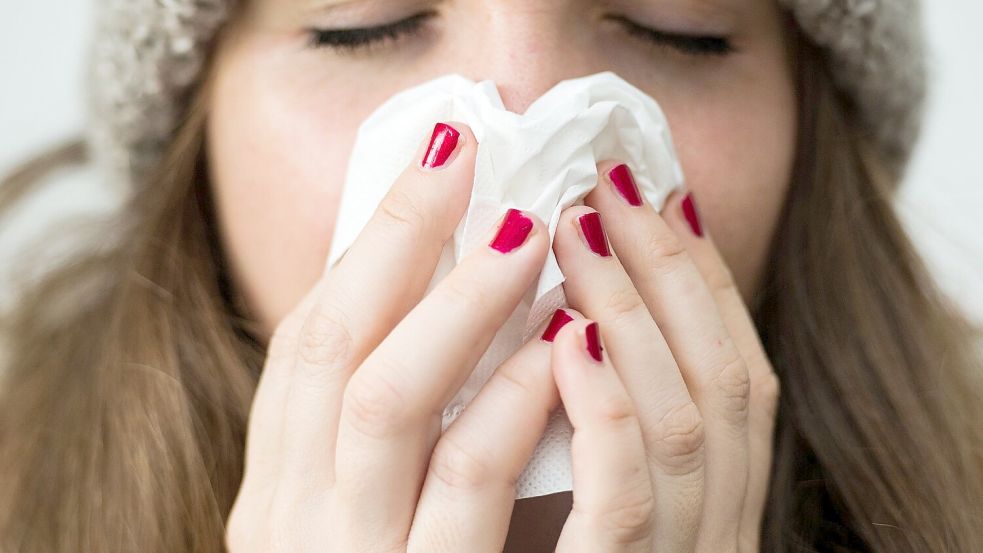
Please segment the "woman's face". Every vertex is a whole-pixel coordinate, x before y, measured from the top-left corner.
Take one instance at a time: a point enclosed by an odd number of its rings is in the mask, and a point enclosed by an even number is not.
[[[474,80],[494,79],[507,108],[519,113],[560,80],[611,70],[657,99],[667,116],[688,184],[697,199],[704,225],[710,229],[746,300],[756,292],[766,255],[790,177],[796,128],[794,88],[786,44],[787,20],[771,0],[252,0],[219,43],[208,131],[208,150],[220,227],[236,283],[268,333],[318,279],[324,267],[351,148],[359,123],[395,92],[444,74],[459,73]],[[381,41],[354,47],[331,45],[341,35],[311,30],[379,27],[418,15],[425,14],[383,35]]]

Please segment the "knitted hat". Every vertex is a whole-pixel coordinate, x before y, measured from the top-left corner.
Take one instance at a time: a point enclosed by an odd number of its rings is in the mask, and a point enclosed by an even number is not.
[[[89,126],[89,140],[96,157],[119,181],[139,182],[159,159],[186,105],[187,93],[199,79],[205,55],[216,32],[227,18],[234,0],[101,0],[97,8],[98,14],[90,68],[90,101],[92,121]],[[837,85],[856,105],[861,122],[886,160],[899,171],[905,165],[917,137],[925,89],[925,70],[918,0],[778,0],[792,14],[805,34],[825,51]]]

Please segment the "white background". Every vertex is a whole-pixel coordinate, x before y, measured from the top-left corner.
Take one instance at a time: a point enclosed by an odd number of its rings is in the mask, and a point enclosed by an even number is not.
[[[927,23],[932,49],[932,93],[926,130],[903,192],[899,210],[945,290],[977,321],[983,321],[983,110],[983,34],[976,29],[983,20],[983,3],[973,0],[933,0],[926,3]],[[43,146],[77,133],[84,123],[82,66],[89,30],[90,0],[3,0],[0,4],[0,175]],[[97,176],[91,169],[60,176],[50,188],[27,204],[15,220],[0,227],[0,278],[4,278],[11,256],[46,224],[69,210],[102,210],[112,206],[114,200],[101,189]],[[0,293],[0,305],[10,299]]]

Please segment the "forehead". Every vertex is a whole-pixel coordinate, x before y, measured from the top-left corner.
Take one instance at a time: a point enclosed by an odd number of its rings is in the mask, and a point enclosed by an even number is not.
[[[436,7],[441,5],[466,3],[486,5],[513,6],[535,10],[554,7],[570,7],[576,5],[590,5],[655,9],[685,8],[697,12],[715,12],[721,10],[734,11],[753,6],[765,4],[773,4],[773,0],[250,0],[254,4],[263,4],[279,8],[326,12],[344,10],[365,10],[385,7],[394,8],[412,6],[423,6]]]
[[[607,10],[643,13],[654,19],[681,26],[706,25],[723,28],[762,15],[770,14],[779,8],[774,0],[248,0],[248,11],[267,21],[277,21],[286,24],[317,18],[342,26],[364,24],[367,20],[376,19],[375,23],[416,10],[435,9],[454,7],[457,13],[480,12],[549,15],[551,11],[557,15],[581,13],[587,16],[603,13]],[[466,11],[460,8],[475,8]]]

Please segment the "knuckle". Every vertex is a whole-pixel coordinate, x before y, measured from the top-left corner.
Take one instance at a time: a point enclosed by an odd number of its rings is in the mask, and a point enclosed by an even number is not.
[[[596,410],[597,421],[606,426],[639,425],[637,411],[633,402],[630,397],[625,394],[617,393],[619,394],[610,394],[597,399]]]
[[[604,305],[604,312],[608,313],[611,323],[618,324],[621,322],[630,323],[636,319],[641,314],[648,315],[647,307],[637,290],[631,287],[629,288],[619,289],[610,295]]]
[[[343,365],[351,358],[353,346],[353,339],[341,310],[323,304],[314,308],[304,323],[297,345],[297,357],[306,364],[322,367]]]
[[[460,272],[445,279],[439,286],[440,293],[444,295],[449,305],[468,313],[487,313],[492,308],[493,294],[483,293],[485,287],[475,276]]]
[[[719,369],[713,371],[714,376],[710,381],[710,387],[712,394],[716,399],[717,404],[721,406],[723,415],[732,422],[739,423],[746,420],[749,405],[750,393],[750,381],[748,369],[746,363],[742,357],[736,355],[722,364]]]
[[[309,315],[309,311],[298,304],[275,326],[266,349],[266,358],[271,359],[292,359],[297,355],[302,333]]]
[[[754,384],[751,394],[755,401],[760,403],[765,414],[768,418],[772,418],[776,415],[781,394],[781,383],[779,378],[775,372],[769,370]]]
[[[407,402],[405,396],[396,385],[378,372],[359,373],[350,380],[343,397],[343,411],[350,426],[359,433],[376,438],[387,438],[401,432],[407,424]]]
[[[498,392],[501,396],[517,400],[523,403],[527,398],[532,399],[538,395],[532,382],[523,379],[524,376],[528,375],[532,372],[527,370],[521,370],[527,368],[510,364],[502,367],[494,373],[492,382],[502,391]]]
[[[397,186],[390,189],[379,205],[380,218],[383,224],[403,232],[409,231],[413,235],[422,234],[432,223],[433,218],[426,208],[421,197],[414,195],[401,187]]]
[[[664,272],[668,269],[680,266],[689,259],[689,254],[682,242],[674,233],[667,233],[653,232],[646,237],[642,245],[649,261],[649,268],[657,271]]]
[[[471,451],[450,434],[445,434],[438,442],[434,450],[430,465],[430,473],[436,480],[454,493],[462,491],[472,491],[485,486],[497,476],[493,468],[477,454]],[[510,486],[516,483],[510,480]]]
[[[655,500],[649,488],[640,489],[640,492],[622,498],[619,505],[600,515],[598,520],[602,531],[611,534],[617,544],[631,544],[646,540],[651,536],[654,529]]]
[[[739,293],[737,287],[733,274],[729,267],[724,264],[718,264],[713,270],[709,271],[705,277],[707,285],[713,295],[718,296],[724,293],[730,293],[735,292]]]
[[[705,430],[703,417],[695,403],[688,401],[669,410],[655,426],[653,439],[655,456],[661,465],[672,475],[684,475],[693,473],[702,468],[704,464]]]
[[[288,331],[282,323],[274,331],[267,346],[266,353],[266,357],[268,361],[284,359],[291,359],[297,352],[299,342],[296,332]]]

